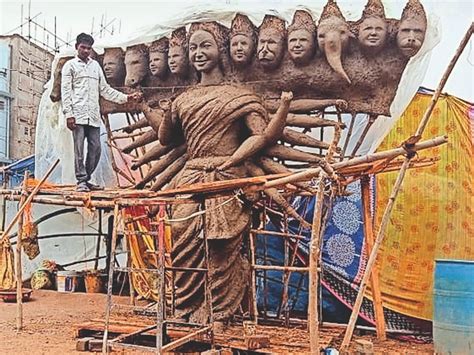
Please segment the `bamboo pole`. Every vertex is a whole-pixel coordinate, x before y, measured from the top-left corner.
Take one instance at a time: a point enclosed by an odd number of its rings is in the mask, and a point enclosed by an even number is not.
[[[322,173],[318,182],[318,191],[315,197],[316,199],[314,209],[312,227],[309,260],[309,287],[308,319],[310,342],[310,354],[319,354],[319,326],[318,303],[318,287],[319,281],[318,268],[320,249],[320,234],[322,218],[322,214],[324,195],[324,173]]]
[[[368,279],[371,274],[379,250],[383,240],[386,228],[390,219],[391,213],[406,173],[410,163],[411,156],[409,154],[405,159],[395,183],[390,197],[384,212],[382,219],[372,251],[367,262],[366,269],[362,278],[360,287],[352,312],[341,347],[341,351],[347,351],[353,332],[363,299],[367,284]],[[474,23],[471,23],[454,56],[451,60],[432,98],[430,103],[423,116],[414,137],[416,139],[420,139],[426,127],[432,112],[438,100],[442,90],[456,63],[468,42],[474,31]]]
[[[16,324],[17,332],[21,330],[23,326],[23,318],[22,295],[22,269],[21,250],[22,246],[23,224],[23,212],[19,218],[18,225],[18,235],[16,249],[16,282],[17,290],[16,299],[17,307]],[[27,182],[29,174],[28,171],[25,171],[22,189],[23,194],[22,195],[19,205],[23,206],[25,202],[27,190]]]
[[[59,162],[59,158],[50,168],[40,182],[35,187],[28,197],[24,203],[20,208],[16,214],[13,219],[7,227],[5,231],[3,232],[3,236],[7,235],[9,234],[21,215],[28,204],[31,203],[34,198],[36,194],[40,189],[43,184],[52,172]]]
[[[365,239],[367,250],[367,254],[370,255],[374,244],[374,233],[371,213],[370,212],[370,184],[369,177],[366,175],[361,178],[362,203]],[[380,287],[379,284],[379,275],[378,268],[375,264],[371,276],[371,284],[373,299],[373,304],[376,322],[377,338],[380,340],[386,340],[385,319],[383,311],[383,306]]]
[[[379,160],[392,159],[396,157],[407,153],[406,149],[402,147],[381,152],[375,153],[344,161],[331,164],[332,168],[337,172],[341,169],[354,166],[361,164],[374,162]],[[321,171],[319,167],[305,170],[305,171],[295,173],[285,177],[274,179],[263,184],[263,189],[279,186],[297,181],[307,181],[318,176]],[[441,136],[415,144],[411,149],[415,151],[427,149],[447,143],[447,136]]]
[[[120,223],[120,207],[117,202],[114,207],[114,217],[112,234],[111,243],[111,254],[110,261],[108,267],[108,284],[107,289],[106,310],[104,330],[103,339],[102,350],[102,354],[109,354],[108,341],[109,326],[110,320],[110,316],[112,304],[112,296],[113,278],[115,257],[115,253],[118,231]]]

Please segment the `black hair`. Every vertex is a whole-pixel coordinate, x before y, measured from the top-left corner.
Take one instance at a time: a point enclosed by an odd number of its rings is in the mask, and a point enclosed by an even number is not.
[[[76,47],[81,43],[87,44],[91,46],[93,45],[94,41],[93,37],[91,35],[84,33],[80,33],[76,38]]]

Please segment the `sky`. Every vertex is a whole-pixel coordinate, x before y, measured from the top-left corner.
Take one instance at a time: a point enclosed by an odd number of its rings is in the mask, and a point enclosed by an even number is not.
[[[107,32],[113,32],[115,36],[125,36],[132,33],[138,29],[156,24],[165,24],[172,19],[178,19],[191,7],[205,10],[217,6],[222,9],[241,10],[248,12],[274,9],[278,10],[292,8],[301,5],[318,10],[324,5],[325,1],[311,0],[259,0],[215,0],[211,2],[198,0],[189,1],[177,0],[170,1],[150,0],[133,1],[91,0],[74,1],[60,0],[45,1],[41,0],[31,0],[31,6],[28,1],[16,0],[0,0],[0,34],[20,33],[18,26],[26,19],[29,10],[35,22],[54,33],[54,18],[56,17],[57,34],[62,40],[72,41],[79,32],[93,32],[96,38],[100,37],[99,29],[101,23],[108,24]],[[439,18],[441,30],[441,41],[433,51],[423,86],[433,89],[437,87],[443,73],[470,24],[474,19],[474,2],[470,0],[421,0],[427,12]],[[443,91],[472,102],[474,101],[474,39],[471,39]],[[359,18],[366,1],[352,0],[339,0],[338,4],[346,17],[351,20]],[[400,18],[405,2],[398,0],[382,0],[388,17]],[[47,36],[40,28],[32,24],[30,28],[31,34],[41,41],[47,41]],[[23,28],[23,35],[28,35],[28,27],[26,24]],[[52,35],[48,43],[52,45]],[[22,4],[23,6],[23,21],[22,20]]]

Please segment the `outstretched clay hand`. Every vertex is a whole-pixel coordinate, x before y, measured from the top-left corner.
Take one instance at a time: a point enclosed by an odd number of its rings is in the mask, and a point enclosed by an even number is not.
[[[281,101],[284,102],[288,103],[289,102],[293,99],[293,94],[290,90],[289,92],[283,91],[281,95]]]
[[[346,101],[342,99],[338,99],[335,101],[335,105],[338,109],[342,110],[346,110],[348,108],[348,104],[347,101]]]
[[[163,99],[159,101],[159,106],[162,110],[166,112],[170,110],[171,110],[171,101],[167,99]]]

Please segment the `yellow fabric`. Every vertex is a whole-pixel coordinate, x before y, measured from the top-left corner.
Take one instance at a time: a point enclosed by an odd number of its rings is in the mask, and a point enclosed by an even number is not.
[[[384,305],[405,314],[424,319],[432,319],[432,295],[434,280],[434,259],[455,259],[474,260],[474,227],[473,218],[474,186],[473,182],[474,170],[472,135],[468,111],[473,109],[471,105],[454,97],[445,95],[441,97],[435,108],[423,137],[425,139],[446,134],[449,138],[449,143],[433,149],[420,152],[419,156],[433,157],[438,156],[442,159],[431,167],[409,170],[395,204],[379,258],[381,288]],[[414,133],[423,114],[431,99],[431,95],[417,94],[403,115],[381,145],[379,151],[394,148]],[[376,186],[376,231],[380,222],[397,174],[393,172],[378,175]]]
[[[132,223],[126,223],[126,230],[131,232],[136,231],[145,232],[139,235],[128,234],[127,239],[128,247],[130,251],[131,261],[131,267],[135,268],[154,269],[158,268],[158,260],[155,251],[155,240],[158,236],[147,234],[145,233],[152,230],[155,232],[159,228],[150,228],[149,222],[152,222],[149,218],[144,218]],[[158,292],[154,287],[156,283],[156,279],[157,273],[153,272],[139,271],[133,271],[132,276],[133,286],[137,294],[147,299],[152,299],[156,301],[158,298]],[[129,208],[124,211],[124,220],[142,215],[146,213],[145,208]],[[165,225],[165,234],[164,238],[165,246],[165,252],[168,253],[171,245],[171,231],[170,227]],[[165,265],[170,266],[169,258],[165,258]],[[169,275],[165,278],[169,281]]]

